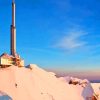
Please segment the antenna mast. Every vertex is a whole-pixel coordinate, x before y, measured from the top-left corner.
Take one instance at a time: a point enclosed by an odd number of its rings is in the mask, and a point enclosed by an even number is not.
[[[15,56],[16,54],[16,33],[15,20],[15,2],[16,1],[12,0],[12,19],[11,32],[11,55]]]

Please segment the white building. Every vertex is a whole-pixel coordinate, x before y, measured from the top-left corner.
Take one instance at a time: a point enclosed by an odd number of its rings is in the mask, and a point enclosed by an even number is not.
[[[23,60],[18,56],[14,57],[11,55],[9,55],[5,53],[3,53],[0,57],[0,66],[3,67],[8,67],[12,65],[19,66],[19,67],[23,67],[24,65],[24,60]]]

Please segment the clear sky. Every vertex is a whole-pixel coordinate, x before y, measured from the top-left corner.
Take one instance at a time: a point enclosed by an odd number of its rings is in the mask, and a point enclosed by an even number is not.
[[[60,72],[84,72],[88,71],[90,72],[99,73],[100,69],[100,0],[16,0],[16,18],[17,40],[17,51],[25,61],[26,65],[32,63],[34,63],[44,68],[57,71]],[[9,46],[10,48],[10,36],[11,14],[11,0],[0,0],[0,53],[1,55],[4,51],[5,52],[9,53],[10,51]]]

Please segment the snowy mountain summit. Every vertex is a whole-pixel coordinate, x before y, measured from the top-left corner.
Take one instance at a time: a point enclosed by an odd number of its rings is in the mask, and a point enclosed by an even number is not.
[[[21,67],[21,68],[16,66],[12,66],[7,68],[0,68],[0,91],[2,91],[2,93],[6,93],[10,98],[10,100],[12,99],[13,100],[95,100],[97,99],[93,99],[93,94],[94,92],[89,82],[90,81],[77,79],[70,77],[63,77],[57,78],[55,75],[55,73],[49,72],[46,71],[40,68],[37,65],[31,64],[27,67],[29,68]],[[1,94],[0,97],[2,96]],[[6,100],[5,98],[4,100]],[[8,98],[7,100],[9,100]]]

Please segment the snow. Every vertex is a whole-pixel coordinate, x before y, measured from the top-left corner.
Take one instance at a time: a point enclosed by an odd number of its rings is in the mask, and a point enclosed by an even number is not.
[[[86,100],[88,99],[86,98],[91,98],[93,95],[94,91],[90,83],[87,79],[82,80],[80,79],[67,76],[68,77],[60,77],[60,79],[64,81],[65,83],[65,81],[75,87],[79,94],[80,92],[81,94],[84,98]]]
[[[66,77],[57,78],[54,72],[48,72],[40,68],[36,65],[35,64],[31,64],[28,66],[29,68],[22,67],[20,68],[16,66],[12,66],[7,68],[1,68],[0,71],[0,91],[5,91],[3,92],[7,94],[14,100],[87,100],[87,98],[89,98],[93,96],[93,90],[90,83],[86,80],[81,80],[76,78],[68,77],[64,78]],[[78,81],[78,84],[74,85],[75,84],[69,84],[70,80],[77,81]],[[85,86],[82,85],[85,84]]]
[[[91,83],[92,86],[94,90],[95,95],[99,96],[98,97],[98,100],[100,100],[100,83]]]

